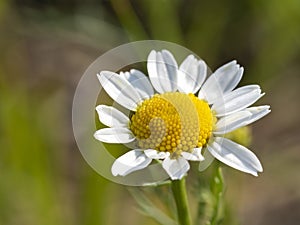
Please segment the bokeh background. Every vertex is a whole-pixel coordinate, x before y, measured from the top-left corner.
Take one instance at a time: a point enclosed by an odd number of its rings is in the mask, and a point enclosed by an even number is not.
[[[246,68],[242,84],[259,83],[267,95],[258,103],[271,105],[273,113],[252,126],[253,141],[251,147],[263,162],[264,172],[257,179],[224,166],[226,182],[226,198],[231,207],[237,224],[254,225],[280,224],[291,225],[298,224],[300,220],[300,146],[299,142],[300,128],[300,75],[300,0],[242,0],[207,1],[179,0],[118,0],[104,1],[88,0],[84,1],[74,0],[0,0],[0,179],[0,224],[7,225],[113,225],[158,224],[152,219],[144,217],[138,213],[133,199],[125,187],[105,180],[93,171],[84,160],[76,146],[72,133],[71,114],[72,99],[77,83],[87,67],[100,55],[111,48],[130,41],[149,39],[156,39],[174,42],[189,48],[203,58],[213,70],[226,62],[235,59]]]

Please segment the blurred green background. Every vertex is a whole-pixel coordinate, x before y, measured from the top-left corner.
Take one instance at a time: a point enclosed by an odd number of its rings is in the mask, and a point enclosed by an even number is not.
[[[183,45],[201,56],[213,70],[226,62],[235,59],[246,68],[242,84],[259,83],[267,95],[258,103],[271,105],[273,113],[252,126],[253,142],[250,148],[258,155],[264,166],[264,173],[256,178],[225,167],[226,189],[226,198],[239,224],[252,225],[282,224],[293,225],[300,221],[300,135],[300,84],[300,0],[247,0],[241,1],[227,0],[221,1],[163,0],[159,1],[143,0],[138,1],[120,0],[103,1],[89,0],[18,0],[10,1],[0,0],[0,7],[0,211],[0,225],[90,225],[115,224],[130,225],[139,224],[156,225],[155,221],[141,216],[136,210],[136,205],[125,187],[107,181],[94,172],[82,158],[77,148],[72,134],[71,113],[72,100],[76,85],[85,70],[93,60],[106,51],[123,43],[131,41],[147,39],[157,39],[174,42]]]

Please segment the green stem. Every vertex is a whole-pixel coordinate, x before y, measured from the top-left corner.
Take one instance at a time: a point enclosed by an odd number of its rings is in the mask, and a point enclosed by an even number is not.
[[[177,212],[179,224],[182,225],[190,225],[192,224],[191,221],[190,211],[189,211],[187,195],[185,182],[185,178],[180,179],[182,180],[173,180],[171,185],[177,208]]]

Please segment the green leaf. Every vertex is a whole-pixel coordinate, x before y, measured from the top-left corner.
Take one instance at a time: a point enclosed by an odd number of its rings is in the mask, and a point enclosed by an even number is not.
[[[167,215],[161,210],[151,201],[149,199],[140,189],[134,188],[135,189],[131,188],[133,189],[129,189],[129,191],[136,201],[140,208],[139,212],[154,219],[155,220],[159,223],[163,225],[178,225],[176,221]]]

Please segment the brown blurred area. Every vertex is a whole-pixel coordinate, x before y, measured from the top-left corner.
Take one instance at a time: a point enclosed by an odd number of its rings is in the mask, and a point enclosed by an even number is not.
[[[104,1],[54,0],[0,1],[0,175],[0,224],[10,225],[61,224],[157,224],[152,219],[145,218],[136,211],[136,205],[124,187],[110,182],[101,177],[89,167],[78,151],[72,132],[71,115],[72,101],[77,83],[88,66],[99,56],[109,49],[130,41],[149,39],[156,39],[178,43],[190,49],[203,58],[212,70],[234,58],[246,68],[242,84],[259,83],[266,94],[257,104],[271,104],[272,113],[252,126],[253,142],[250,148],[258,155],[264,167],[264,172],[256,178],[225,167],[226,187],[226,198],[241,225],[250,225],[282,224],[289,225],[297,224],[300,219],[300,116],[300,73],[300,0],[287,0],[283,2],[278,0],[263,1],[256,0],[236,1],[232,0],[218,1],[167,0],[161,1],[144,0],[140,1],[118,0]]]

